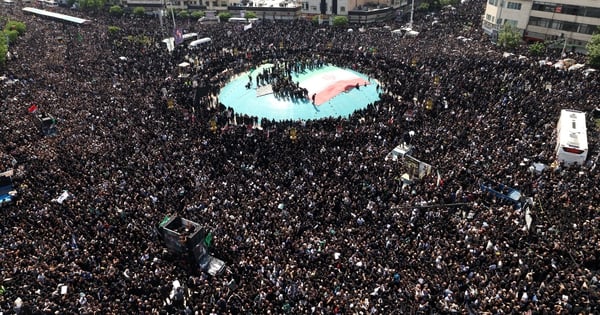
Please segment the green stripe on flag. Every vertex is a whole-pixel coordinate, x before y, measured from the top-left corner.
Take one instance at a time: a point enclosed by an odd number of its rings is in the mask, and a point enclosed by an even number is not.
[[[169,216],[165,216],[161,223],[160,222],[160,226],[162,226],[166,224],[170,219],[170,218]]]

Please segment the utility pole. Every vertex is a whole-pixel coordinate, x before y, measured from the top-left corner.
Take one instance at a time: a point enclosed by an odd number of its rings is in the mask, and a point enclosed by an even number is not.
[[[414,9],[414,0],[412,0],[411,9],[410,19],[409,26],[411,29],[412,30],[413,25]]]

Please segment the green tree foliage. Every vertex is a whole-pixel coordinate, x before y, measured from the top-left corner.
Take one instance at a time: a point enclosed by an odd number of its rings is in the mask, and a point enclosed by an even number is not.
[[[144,16],[145,14],[145,8],[143,7],[135,7],[133,10],[133,14],[136,16],[141,17],[139,16]]]
[[[522,34],[517,28],[512,25],[507,23],[503,25],[502,29],[498,35],[498,40],[497,44],[501,47],[509,49],[513,49],[517,47],[521,40]]]
[[[345,16],[335,16],[333,19],[333,25],[337,27],[341,27],[349,25],[348,24],[348,18]]]
[[[122,29],[116,26],[108,26],[108,32],[109,36],[114,36],[118,34],[121,30]]]
[[[598,30],[595,34],[594,34],[586,46],[588,54],[588,64],[593,67],[596,68],[600,68],[600,26]]]
[[[319,17],[320,16],[316,15],[312,17],[312,23],[314,24],[318,24],[319,18]]]
[[[428,11],[430,8],[430,4],[427,2],[422,2],[417,8],[418,11]]]
[[[190,13],[186,10],[182,10],[177,12],[177,16],[182,18],[186,19],[190,17]]]
[[[0,67],[4,66],[5,62],[6,62],[6,58],[8,50],[8,49],[5,36],[0,36]]]
[[[128,36],[124,38],[131,43],[134,43],[139,45],[148,46],[152,43],[152,38],[149,37],[144,35],[128,35]]]
[[[536,56],[542,55],[546,48],[544,43],[540,42],[535,42],[529,46],[529,51],[531,55]]]
[[[257,18],[257,16],[255,12],[251,11],[245,13],[245,17],[249,19],[253,18]]]
[[[198,19],[205,16],[205,13],[202,11],[193,11],[191,14],[192,18],[197,19]]]
[[[220,20],[221,21],[226,22],[232,17],[231,14],[232,13],[226,12],[221,12],[223,13],[219,13],[218,16]]]
[[[18,31],[13,29],[14,30],[4,30],[4,35],[2,36],[8,38],[9,44],[14,44],[19,36],[19,35]]]
[[[445,6],[449,5],[456,6],[460,4],[460,0],[440,0],[439,2],[440,6],[444,7]]]
[[[103,8],[105,4],[105,0],[80,0],[78,1],[80,9],[87,11],[98,11]]]
[[[119,16],[123,15],[123,11],[124,12],[122,7],[118,5],[114,5],[109,8],[109,13],[114,16]]]
[[[6,24],[4,29],[7,30],[13,30],[17,31],[19,36],[23,35],[24,34],[26,30],[26,26],[23,22],[13,21],[8,21]]]

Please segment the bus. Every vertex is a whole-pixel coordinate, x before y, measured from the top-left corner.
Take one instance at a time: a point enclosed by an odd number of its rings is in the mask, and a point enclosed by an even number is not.
[[[580,111],[568,109],[563,109],[561,112],[556,131],[557,138],[556,149],[555,148],[556,154],[557,162],[561,162],[567,165],[572,165],[574,164],[583,165],[586,160],[588,151],[586,120],[585,113]]]

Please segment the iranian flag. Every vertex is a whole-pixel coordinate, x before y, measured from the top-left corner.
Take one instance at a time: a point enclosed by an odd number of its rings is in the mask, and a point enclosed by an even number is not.
[[[355,90],[360,90],[361,87],[370,84],[368,81],[351,71],[332,66],[328,66],[318,71],[314,71],[301,79],[300,86],[307,89],[310,96],[316,93],[315,100],[315,104],[318,105],[325,103],[336,96],[341,93],[349,93]]]

